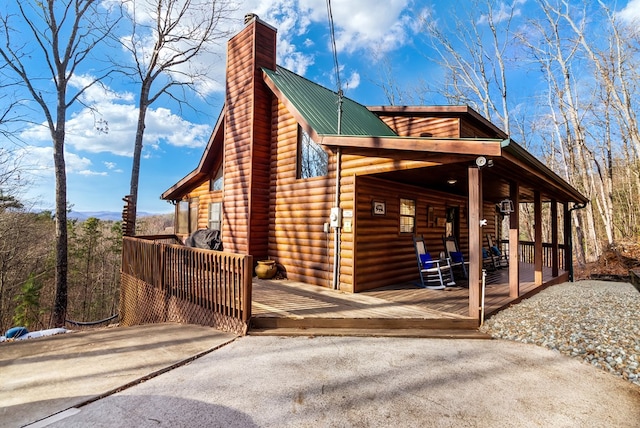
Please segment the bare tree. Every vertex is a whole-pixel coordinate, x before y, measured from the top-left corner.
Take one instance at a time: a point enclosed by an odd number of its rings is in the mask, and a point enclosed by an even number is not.
[[[545,0],[541,0],[539,4],[542,17],[530,21],[529,31],[520,37],[523,44],[528,47],[533,57],[539,64],[548,88],[546,97],[548,113],[547,127],[549,136],[547,158],[550,164],[591,199],[595,196],[597,187],[602,184],[593,173],[594,157],[588,143],[589,138],[588,125],[585,115],[593,111],[594,103],[591,91],[579,91],[580,85],[576,83],[582,76],[574,76],[574,64],[581,59],[579,45],[571,38],[562,33],[562,16]],[[580,243],[578,254],[578,262],[585,262],[583,255],[590,254],[597,256],[600,251],[592,209],[572,214],[587,241],[573,240]]]
[[[563,160],[570,173],[569,180],[576,184],[593,202],[590,209],[578,215],[585,218],[582,230],[587,240],[588,254],[599,255],[598,240],[611,245],[620,237],[631,236],[635,233],[620,222],[628,225],[637,208],[629,206],[629,201],[637,201],[640,196],[637,191],[640,187],[638,168],[640,134],[638,130],[637,112],[639,95],[636,83],[638,76],[638,32],[631,28],[623,27],[614,14],[601,1],[596,4],[584,2],[581,7],[564,0],[539,0],[537,4],[547,20],[531,22],[543,37],[541,45],[549,47],[543,49],[530,44],[544,68],[550,87],[549,109],[559,112],[552,122],[562,127],[565,132],[557,132],[557,143],[569,157]],[[620,167],[615,158],[627,158],[627,167]],[[598,22],[597,38],[589,25],[594,21]],[[629,214],[621,217],[620,212]]]
[[[129,76],[140,86],[138,106],[139,110],[133,157],[130,190],[135,228],[135,216],[137,206],[141,156],[148,108],[162,96],[166,95],[181,105],[189,105],[187,93],[198,93],[198,83],[207,77],[207,66],[197,66],[196,57],[206,53],[211,53],[211,47],[220,41],[226,39],[230,33],[223,24],[229,17],[231,12],[230,3],[226,0],[129,0],[127,4],[131,35],[120,40],[135,62],[131,67],[121,67],[121,71]]]
[[[4,40],[0,45],[0,57],[5,65],[16,77],[43,114],[52,139],[55,180],[56,230],[56,290],[52,321],[55,326],[63,326],[67,307],[67,275],[68,265],[67,242],[67,188],[64,150],[66,133],[65,129],[67,113],[71,106],[80,101],[81,95],[89,88],[107,76],[108,70],[77,90],[69,84],[82,64],[92,60],[91,54],[105,41],[117,22],[109,10],[103,9],[99,0],[45,0],[36,2],[15,2],[11,7],[16,13],[5,12],[0,18],[1,34]]]
[[[494,10],[495,0],[475,0],[469,4],[465,3],[467,15],[453,14],[455,30],[449,30],[440,26],[443,22],[426,16],[423,21],[426,34],[438,56],[437,60],[446,72],[446,84],[440,91],[450,102],[457,104],[468,104],[492,121],[497,122],[505,132],[510,133],[510,120],[508,84],[508,63],[513,52],[514,36],[511,28],[516,11],[516,4],[498,12]]]

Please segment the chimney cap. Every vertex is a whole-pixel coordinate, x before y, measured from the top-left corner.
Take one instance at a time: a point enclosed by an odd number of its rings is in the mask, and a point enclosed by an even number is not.
[[[259,19],[258,15],[254,13],[246,13],[244,17],[244,23],[245,25],[250,23],[251,21],[255,19]]]

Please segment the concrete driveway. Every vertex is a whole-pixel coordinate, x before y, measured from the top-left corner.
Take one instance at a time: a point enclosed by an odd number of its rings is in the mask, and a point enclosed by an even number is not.
[[[69,408],[80,405],[129,384],[162,372],[175,365],[207,352],[234,340],[236,336],[201,326],[172,324],[158,324],[123,328],[112,328],[66,334],[22,341],[0,343],[0,427],[19,427],[39,420]]]
[[[293,338],[248,336],[236,340],[187,364],[78,408],[73,408],[45,422],[55,427],[198,427],[389,427],[431,426],[436,427],[638,427],[640,419],[640,388],[593,367],[537,346],[498,340],[472,340],[341,337],[301,337]],[[41,401],[30,400],[20,405],[14,404],[2,417],[17,411],[34,414]],[[161,346],[129,354],[127,358],[142,362],[148,353],[158,353]],[[98,381],[100,374],[85,377],[86,382]],[[114,376],[120,372],[113,367],[104,374]],[[68,367],[67,376],[74,378],[74,368]]]

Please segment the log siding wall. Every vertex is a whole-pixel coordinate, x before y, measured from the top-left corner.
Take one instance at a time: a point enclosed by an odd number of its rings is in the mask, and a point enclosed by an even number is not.
[[[489,132],[483,128],[466,119],[457,117],[424,117],[394,116],[380,115],[380,118],[400,136],[415,137],[454,138],[497,138],[494,132]]]
[[[323,224],[328,221],[330,207],[332,206],[335,189],[335,155],[329,152],[329,171],[327,176],[304,179],[297,179],[298,133],[298,124],[282,103],[273,100],[272,127],[271,175],[269,197],[270,204],[269,221],[269,256],[285,267],[289,279],[326,287],[331,287],[333,264],[333,246],[332,233],[324,233]]]
[[[456,138],[460,136],[460,119],[456,118],[409,117],[404,116],[381,116],[381,119],[396,132],[400,136],[420,137],[424,134],[430,134],[430,136],[438,138]]]
[[[468,250],[468,239],[464,230],[468,228],[466,198],[386,181],[372,177],[360,176],[356,178],[357,188],[356,222],[357,228],[354,292],[406,282],[418,281],[417,263],[413,245],[412,234],[399,232],[400,198],[413,199],[416,203],[415,234],[424,236],[428,251],[435,256],[444,251],[442,236],[445,232],[445,226],[436,224],[429,225],[427,221],[427,210],[429,206],[434,207],[434,218],[445,218],[447,207],[458,207],[460,216],[461,249],[465,254]],[[372,204],[373,200],[386,202],[386,214],[382,216],[372,215]]]

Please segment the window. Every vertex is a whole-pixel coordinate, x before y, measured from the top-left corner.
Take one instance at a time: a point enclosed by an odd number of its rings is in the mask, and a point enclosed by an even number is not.
[[[217,230],[222,231],[222,203],[220,202],[209,203],[208,226],[209,229]]]
[[[415,206],[415,201],[408,199],[400,199],[400,233],[414,233],[415,227],[415,215],[416,211]]]
[[[176,217],[176,232],[180,234],[189,234],[189,201],[179,201],[176,207],[177,212]]]
[[[179,201],[176,207],[176,225],[175,229],[177,234],[189,234],[197,230],[198,226],[198,210],[199,198],[191,198],[193,199]]]
[[[198,222],[199,202],[199,198],[191,198],[189,201],[189,233],[192,233],[198,230]]]
[[[328,154],[322,146],[313,141],[307,132],[300,127],[298,127],[298,178],[304,179],[314,177],[327,175],[328,171]]]
[[[221,191],[223,188],[223,171],[222,167],[220,167],[213,178],[210,181],[210,191]]]

